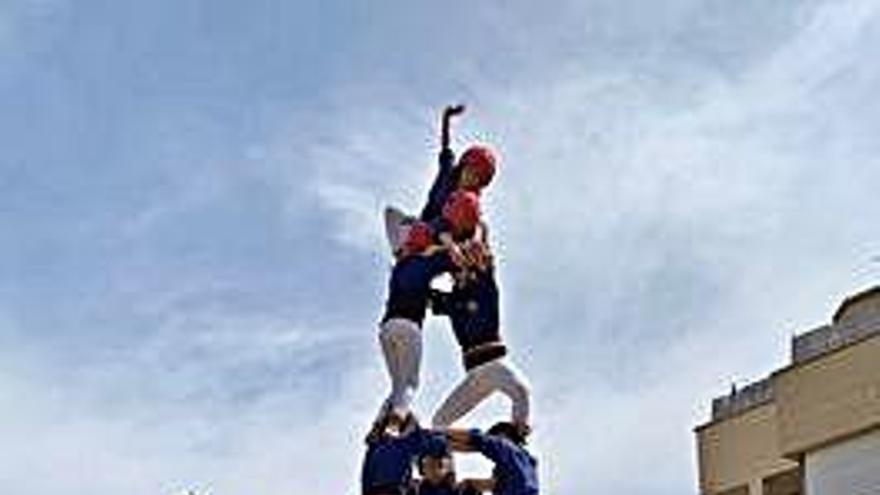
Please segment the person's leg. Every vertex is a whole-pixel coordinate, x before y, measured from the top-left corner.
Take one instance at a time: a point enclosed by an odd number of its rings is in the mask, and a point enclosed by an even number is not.
[[[403,375],[401,397],[398,403],[394,404],[398,414],[402,417],[409,413],[411,404],[415,397],[420,381],[420,370],[423,350],[422,345],[422,335],[420,326],[413,322],[405,320],[401,320],[404,324],[405,330],[402,334],[403,347],[405,350],[401,355],[401,368]]]
[[[489,363],[493,365],[487,372],[494,386],[509,398],[512,404],[512,419],[513,423],[521,425],[529,425],[530,407],[530,388],[527,381],[519,370],[506,358],[502,358]]]
[[[444,428],[449,426],[472,410],[489,395],[495,390],[492,386],[491,381],[486,379],[486,371],[483,365],[470,370],[460,384],[456,386],[435,413],[432,419],[432,427],[437,428]]]
[[[419,378],[422,349],[421,340],[421,330],[415,322],[398,318],[393,318],[382,324],[380,335],[380,340],[385,358],[386,364],[391,380],[392,390],[379,414],[393,412],[401,417],[405,417],[419,384]]]
[[[374,421],[374,425],[380,423],[390,410],[392,406],[392,400],[396,386],[397,377],[399,374],[398,352],[396,339],[393,334],[393,325],[389,326],[387,321],[380,325],[380,330],[378,337],[384,358],[385,363],[391,383],[391,391],[386,397],[382,404]]]

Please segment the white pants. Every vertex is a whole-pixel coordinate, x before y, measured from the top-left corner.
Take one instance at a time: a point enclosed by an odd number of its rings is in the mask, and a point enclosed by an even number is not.
[[[512,402],[512,422],[520,424],[528,424],[529,419],[530,397],[529,385],[518,371],[507,359],[502,357],[476,367],[468,371],[464,379],[451,393],[436,412],[432,420],[432,427],[437,428],[444,428],[449,426],[472,410],[481,402],[495,391],[499,391],[507,396]]]
[[[382,348],[391,381],[391,392],[382,407],[379,414],[380,418],[389,412],[393,412],[402,417],[408,413],[419,384],[420,367],[422,355],[422,339],[421,328],[415,322],[400,318],[391,318],[380,326],[379,340]]]

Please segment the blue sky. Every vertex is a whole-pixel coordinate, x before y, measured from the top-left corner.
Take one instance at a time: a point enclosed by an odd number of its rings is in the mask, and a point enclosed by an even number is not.
[[[464,101],[471,107],[456,134],[457,148],[477,139],[493,143],[503,155],[500,174],[485,200],[500,261],[505,333],[535,390],[535,447],[547,493],[679,494],[697,492],[692,426],[707,419],[709,399],[784,364],[790,336],[825,322],[843,296],[875,283],[880,270],[878,167],[880,1],[729,2],[716,0],[533,2],[336,2],[228,1],[74,2],[63,0],[10,0],[0,5],[0,438],[0,485],[17,494],[176,494],[192,488],[210,494],[354,493],[363,432],[387,387],[375,335],[389,265],[379,214],[385,203],[417,209],[433,172],[437,113],[445,103]],[[461,374],[456,348],[441,320],[426,326],[426,357],[418,409],[426,418]],[[483,426],[506,409],[496,398],[467,422]],[[486,464],[468,457],[460,465],[467,473],[485,473]]]

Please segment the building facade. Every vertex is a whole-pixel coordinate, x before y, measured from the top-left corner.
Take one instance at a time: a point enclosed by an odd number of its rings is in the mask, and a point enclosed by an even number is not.
[[[832,323],[793,338],[790,363],[762,380],[713,400],[711,421],[696,428],[700,491],[701,495],[880,495],[880,286],[846,298],[833,316]]]

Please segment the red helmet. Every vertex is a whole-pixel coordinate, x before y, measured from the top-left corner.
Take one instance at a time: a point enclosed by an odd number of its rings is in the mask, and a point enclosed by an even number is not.
[[[496,164],[497,160],[495,154],[488,147],[481,145],[475,145],[468,148],[461,156],[459,160],[459,165],[463,171],[466,168],[473,170],[478,179],[478,184],[473,186],[477,190],[484,188],[491,182],[496,170]]]
[[[444,205],[443,212],[443,216],[451,225],[454,233],[466,232],[475,229],[480,219],[480,213],[479,196],[474,192],[463,190],[455,190],[449,197]]]
[[[433,242],[433,235],[432,230],[427,223],[420,221],[411,225],[408,231],[402,247],[404,255],[420,253],[426,250]]]

